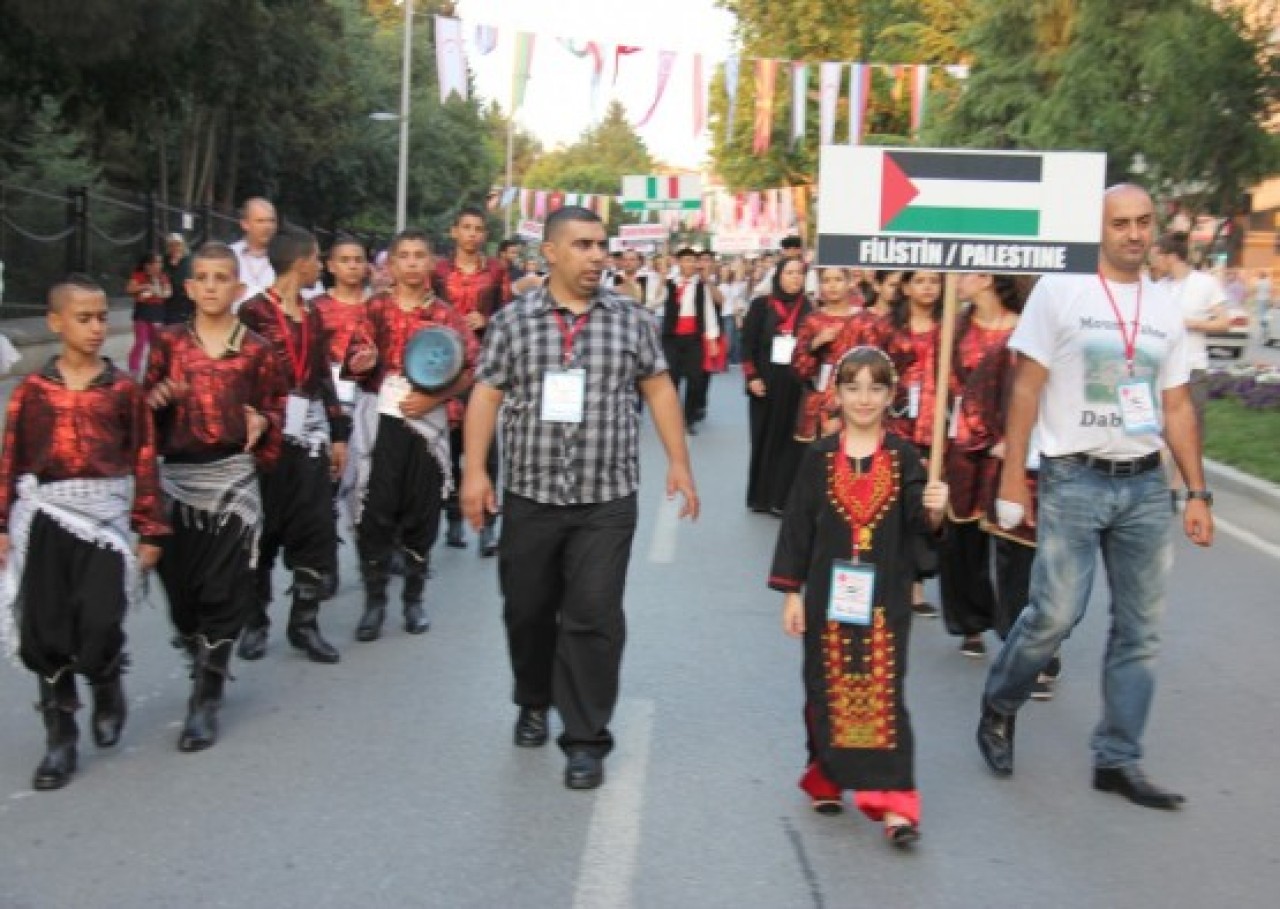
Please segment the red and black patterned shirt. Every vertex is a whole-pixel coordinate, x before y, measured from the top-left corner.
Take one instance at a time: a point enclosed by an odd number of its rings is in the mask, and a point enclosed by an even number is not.
[[[347,442],[351,432],[351,421],[339,402],[334,385],[324,327],[319,313],[305,301],[300,302],[303,319],[296,322],[285,313],[279,294],[272,288],[247,300],[241,307],[238,314],[245,326],[269,343],[290,391],[310,400],[323,402],[330,427],[330,437],[333,442]]]
[[[266,417],[269,425],[253,452],[260,468],[271,469],[280,455],[284,400],[286,391],[283,373],[279,370],[270,344],[238,322],[228,341],[227,351],[215,358],[204,350],[193,324],[162,328],[152,345],[144,385],[148,393],[167,378],[186,388],[171,402],[155,412],[159,452],[168,460],[206,462],[242,452],[247,440],[245,405]]]
[[[464,315],[474,311],[480,313],[487,320],[503,306],[513,299],[510,274],[500,259],[489,259],[482,257],[478,269],[473,272],[466,272],[459,268],[453,259],[439,259],[431,276],[432,291]]]
[[[329,360],[334,364],[343,364],[351,340],[365,313],[366,301],[354,304],[344,302],[327,293],[312,299],[312,305],[319,314],[324,328]]]
[[[443,325],[457,331],[464,344],[464,370],[459,379],[471,376],[478,358],[480,344],[458,310],[438,298],[432,298],[415,309],[405,310],[398,304],[394,295],[388,292],[374,296],[367,304],[365,318],[357,329],[348,352],[348,363],[354,353],[372,347],[378,354],[377,365],[367,373],[355,376],[364,391],[377,394],[386,375],[403,373],[403,357],[406,344],[417,330],[433,325]]]
[[[14,391],[8,403],[3,452],[0,462],[0,533],[6,532],[19,477],[33,473],[41,483],[73,479],[135,477],[135,491],[130,525],[141,537],[152,538],[169,534],[159,491],[155,430],[143,391],[128,374],[106,361],[104,369],[84,390],[68,388],[54,358],[39,372],[26,377]]]

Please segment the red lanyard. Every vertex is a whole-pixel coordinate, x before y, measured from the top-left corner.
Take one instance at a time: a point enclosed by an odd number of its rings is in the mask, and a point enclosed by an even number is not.
[[[774,309],[780,321],[779,332],[783,334],[794,334],[796,321],[804,301],[803,297],[800,297],[788,315],[785,305],[776,299],[771,300]]]
[[[300,345],[295,349],[293,333],[288,324],[289,320],[284,314],[282,301],[277,293],[273,290],[268,294],[268,298],[273,304],[272,309],[285,346],[288,359],[293,372],[295,390],[300,390],[306,373],[306,357],[309,341],[309,328],[306,310],[301,310],[303,318],[300,323]]]
[[[1131,331],[1126,329],[1122,315],[1108,283],[1099,271],[1099,278],[1117,321],[1124,345],[1124,353],[1126,365],[1129,375],[1133,376],[1136,351],[1136,343],[1139,330],[1142,298],[1142,279],[1138,280],[1136,306]]]
[[[572,364],[574,341],[590,317],[590,309],[576,316],[571,325],[566,321],[558,309],[553,309],[552,312],[557,322],[562,338],[563,362],[566,367]]]

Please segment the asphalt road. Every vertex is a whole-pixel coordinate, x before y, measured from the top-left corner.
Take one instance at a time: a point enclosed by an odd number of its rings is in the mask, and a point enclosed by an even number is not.
[[[1211,552],[1178,545],[1156,706],[1147,738],[1149,773],[1190,797],[1185,811],[1153,812],[1090,789],[1088,737],[1098,712],[1098,676],[1108,604],[1103,590],[1065,652],[1066,672],[1056,701],[1028,706],[1019,722],[1017,774],[1006,782],[990,776],[972,743],[985,664],[961,657],[936,620],[916,624],[908,685],[924,804],[924,838],[912,854],[898,854],[855,812],[831,819],[813,814],[795,784],[803,761],[799,646],[779,632],[780,597],[763,586],[777,522],[744,510],[745,406],[734,374],[714,381],[711,420],[691,445],[706,512],[699,523],[676,525],[663,503],[661,454],[651,432],[646,433],[641,517],[628,586],[629,644],[607,783],[594,793],[569,792],[561,785],[562,757],[554,750],[516,750],[494,562],[468,551],[438,549],[428,596],[434,628],[418,639],[390,624],[383,641],[357,645],[351,637],[360,611],[349,548],[344,551],[346,583],[321,620],[344,654],[339,666],[312,665],[283,643],[281,602],[267,660],[234,665],[218,746],[195,756],[175,751],[189,686],[160,605],[131,615],[130,720],[121,745],[107,754],[82,741],[80,771],[65,791],[34,794],[29,777],[43,750],[32,677],[0,663],[0,908],[21,909],[172,907],[846,907],[1178,907],[1271,905],[1280,882],[1280,807],[1274,773],[1280,762],[1280,696],[1271,661],[1280,649],[1280,549],[1266,548],[1275,513],[1264,496],[1236,494],[1218,513],[1259,528],[1255,544],[1225,533]]]

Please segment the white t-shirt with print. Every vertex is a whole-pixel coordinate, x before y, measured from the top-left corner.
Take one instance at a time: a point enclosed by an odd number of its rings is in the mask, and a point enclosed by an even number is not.
[[[1183,280],[1167,278],[1160,282],[1178,305],[1184,320],[1204,320],[1210,318],[1214,309],[1226,303],[1226,293],[1214,276],[1201,271],[1191,270]],[[1205,332],[1187,329],[1187,356],[1189,368],[1193,370],[1208,369],[1209,361]]]
[[[1041,398],[1036,433],[1041,454],[1051,457],[1080,453],[1114,459],[1139,458],[1163,447],[1159,434],[1128,435],[1120,423],[1117,384],[1128,377],[1124,354],[1125,346],[1116,317],[1099,275],[1052,275],[1043,277],[1034,288],[1008,346],[1048,368],[1048,376]],[[1133,323],[1141,289],[1140,325],[1136,344],[1134,378],[1150,380],[1157,408],[1161,392],[1189,382],[1186,335],[1182,314],[1163,288],[1144,277],[1140,285],[1107,282],[1128,332]]]

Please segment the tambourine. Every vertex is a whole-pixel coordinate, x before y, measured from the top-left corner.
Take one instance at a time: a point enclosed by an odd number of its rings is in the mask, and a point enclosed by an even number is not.
[[[464,367],[465,353],[463,341],[456,331],[444,325],[432,325],[419,330],[412,335],[405,347],[403,362],[405,376],[414,386],[430,393],[440,391],[448,387],[457,379]]]

